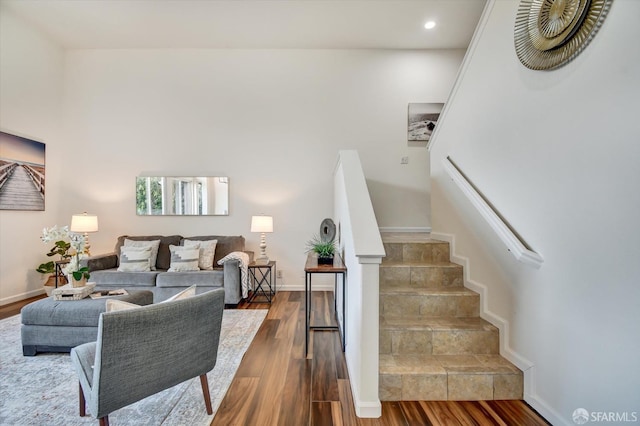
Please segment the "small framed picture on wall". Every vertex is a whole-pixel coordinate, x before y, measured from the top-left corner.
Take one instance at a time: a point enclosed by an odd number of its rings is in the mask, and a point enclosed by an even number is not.
[[[444,105],[443,103],[409,103],[408,110],[408,142],[423,142],[424,144],[428,143],[434,130]]]

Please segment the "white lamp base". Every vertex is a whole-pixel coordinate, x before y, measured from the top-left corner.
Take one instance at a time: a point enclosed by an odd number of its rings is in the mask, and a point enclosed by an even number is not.
[[[260,250],[260,255],[259,257],[255,259],[255,263],[258,264],[265,265],[269,263],[269,259],[266,253],[266,236],[264,232],[261,233],[260,245],[259,245],[261,252]]]

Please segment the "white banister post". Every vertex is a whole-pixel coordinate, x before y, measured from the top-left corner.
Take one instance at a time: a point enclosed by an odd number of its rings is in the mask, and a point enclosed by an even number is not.
[[[379,265],[385,253],[357,151],[341,151],[334,174],[334,218],[339,230],[338,235],[340,247],[347,268],[346,309],[346,345],[345,356],[349,373],[355,410],[358,417],[376,418],[381,416],[381,405],[378,394],[379,363]]]

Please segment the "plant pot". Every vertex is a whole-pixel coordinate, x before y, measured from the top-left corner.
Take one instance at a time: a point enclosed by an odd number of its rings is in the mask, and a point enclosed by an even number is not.
[[[50,275],[46,281],[44,285],[46,287],[55,287],[55,277],[54,275]]]
[[[70,278],[71,278],[72,287],[77,288],[83,287],[85,286],[87,282],[87,278],[85,277],[79,280],[76,280],[71,274]]]
[[[332,257],[319,257],[317,258],[319,266],[320,265],[333,265],[334,258]]]

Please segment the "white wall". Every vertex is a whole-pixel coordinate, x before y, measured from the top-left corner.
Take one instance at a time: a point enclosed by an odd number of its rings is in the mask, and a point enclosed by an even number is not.
[[[0,6],[0,128],[4,131],[46,143],[46,188],[45,211],[22,211],[0,210],[0,305],[42,293],[42,276],[34,270],[41,263],[48,260],[44,254],[51,248],[39,240],[43,227],[52,225],[58,219],[61,175],[63,169],[59,136],[61,85],[64,61],[62,50]]]
[[[402,223],[412,226],[428,226],[428,157],[425,148],[408,148],[406,140],[407,102],[443,100],[453,82],[463,51],[423,51],[183,50],[85,50],[68,52],[66,59],[64,116],[65,168],[67,173],[59,202],[66,207],[60,222],[77,210],[99,214],[100,232],[91,236],[93,253],[111,250],[118,234],[178,233],[184,235],[221,234],[244,234],[250,249],[258,251],[259,236],[249,232],[251,214],[266,213],[274,216],[274,233],[267,236],[267,251],[285,274],[279,285],[303,287],[304,242],[317,232],[322,219],[333,215],[332,176],[339,149],[347,147],[360,150],[366,172],[373,183],[373,198],[381,227]],[[136,217],[134,207],[134,178],[143,173],[178,175],[215,175],[230,176],[230,215],[226,217]],[[375,190],[376,186],[396,189],[393,199],[422,207],[422,212],[405,207]],[[400,166],[400,157],[409,155],[410,166]]]
[[[581,407],[591,412],[636,412],[640,419],[640,340],[637,333],[640,326],[639,213],[640,135],[640,50],[633,46],[640,34],[636,19],[640,14],[640,1],[616,0],[603,27],[583,53],[569,64],[555,71],[531,71],[520,64],[513,48],[513,29],[518,0],[496,0],[469,57],[431,150],[432,174],[432,227],[435,232],[455,235],[456,253],[471,260],[470,278],[488,288],[488,311],[510,323],[507,345],[534,365],[528,376],[526,399],[554,424],[571,424],[572,411]],[[449,154],[454,161],[524,239],[545,260],[539,271],[516,261],[444,173],[441,160]]]
[[[321,220],[332,215],[332,175],[339,149],[352,148],[360,152],[380,226],[428,227],[429,180],[428,154],[424,148],[407,147],[406,135],[408,102],[439,102],[447,98],[464,51],[286,50],[90,50],[63,52],[2,10],[2,127],[47,142],[47,203],[45,212],[1,212],[2,304],[40,288],[39,275],[31,270],[44,260],[49,247],[38,240],[42,227],[69,224],[71,214],[84,211],[99,215],[100,232],[91,235],[92,253],[111,251],[117,235],[154,233],[207,234],[241,234],[248,238],[248,248],[258,251],[259,236],[249,233],[250,215],[260,213],[273,214],[275,231],[267,237],[268,253],[285,275],[278,285],[302,288],[305,241],[318,231]],[[136,217],[134,203],[134,178],[143,173],[182,175],[229,175],[231,203],[228,217]],[[409,156],[410,165],[399,165],[402,156]]]

